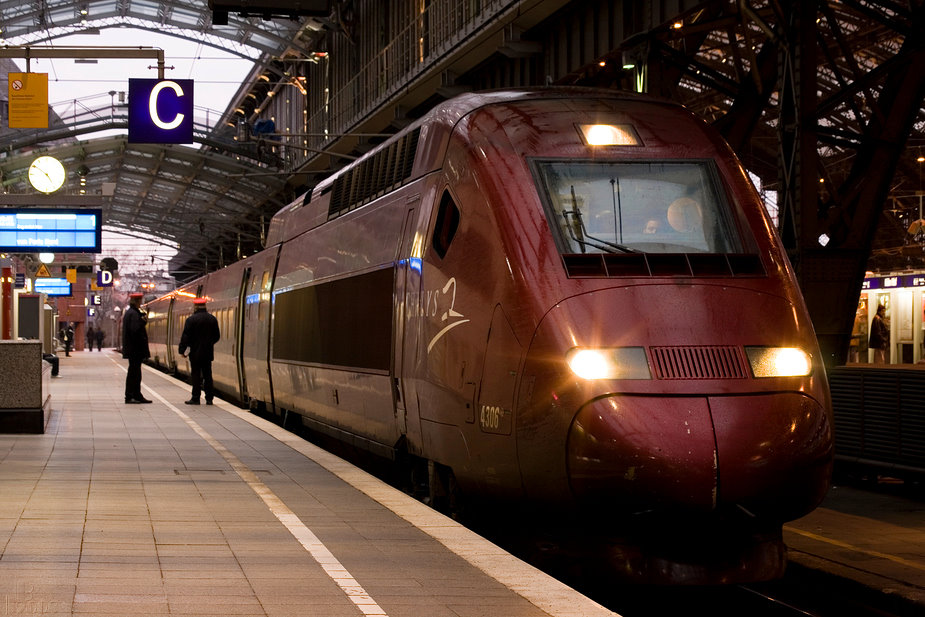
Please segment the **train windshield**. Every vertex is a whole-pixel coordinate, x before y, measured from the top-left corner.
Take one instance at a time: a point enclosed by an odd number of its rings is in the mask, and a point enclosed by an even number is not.
[[[552,228],[557,231],[560,250],[565,253],[732,253],[741,251],[741,243],[734,230],[726,201],[720,198],[709,161],[661,162],[603,162],[571,161],[537,161],[535,167]]]

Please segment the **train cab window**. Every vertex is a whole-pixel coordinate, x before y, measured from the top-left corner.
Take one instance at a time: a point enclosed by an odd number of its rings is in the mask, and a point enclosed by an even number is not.
[[[459,226],[460,214],[458,209],[449,191],[444,191],[438,210],[432,242],[433,247],[441,259],[444,258]]]
[[[546,204],[548,217],[562,254],[639,253],[742,253],[742,242],[735,230],[728,204],[721,196],[712,163],[707,161],[661,162],[605,162],[579,160],[575,161],[536,161],[534,167],[540,191]]]

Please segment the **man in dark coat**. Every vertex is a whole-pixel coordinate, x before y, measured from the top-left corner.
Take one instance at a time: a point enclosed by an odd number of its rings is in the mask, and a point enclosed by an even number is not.
[[[131,293],[130,298],[130,303],[123,316],[122,347],[122,355],[129,363],[125,384],[125,404],[131,404],[152,403],[141,394],[142,362],[150,356],[146,330],[147,316],[140,308],[143,293]]]
[[[186,320],[179,344],[179,352],[181,356],[186,356],[189,349],[190,372],[192,387],[192,396],[184,403],[197,406],[200,402],[200,393],[204,393],[207,406],[211,405],[213,400],[213,384],[211,364],[214,357],[214,344],[220,340],[220,332],[217,319],[206,310],[206,298],[194,298],[194,313]]]
[[[65,353],[68,358],[70,356],[70,352],[73,346],[74,342],[74,329],[71,323],[68,323],[63,330],[64,343],[65,347]]]

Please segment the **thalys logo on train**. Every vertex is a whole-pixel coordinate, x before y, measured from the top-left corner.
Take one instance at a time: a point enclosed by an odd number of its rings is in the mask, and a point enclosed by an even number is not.
[[[456,310],[456,299],[457,283],[455,278],[450,278],[442,288],[436,289],[424,290],[418,303],[419,310],[417,316],[431,318],[439,317],[443,327],[428,341],[427,350],[429,354],[437,342],[451,330],[470,321],[463,314]],[[416,316],[412,314],[408,317]]]
[[[128,143],[187,144],[193,143],[193,80],[168,80],[131,78],[129,82],[129,98]]]

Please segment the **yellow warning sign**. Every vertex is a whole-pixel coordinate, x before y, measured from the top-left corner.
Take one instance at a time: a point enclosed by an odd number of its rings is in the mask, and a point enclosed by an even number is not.
[[[8,78],[9,128],[48,128],[49,111],[48,102],[48,73],[14,73],[10,72]]]
[[[76,268],[67,268],[66,273],[66,280],[71,283],[76,283],[77,279],[77,272]]]
[[[47,267],[45,263],[41,264],[36,273],[36,278],[43,277],[51,277],[51,276]]]

